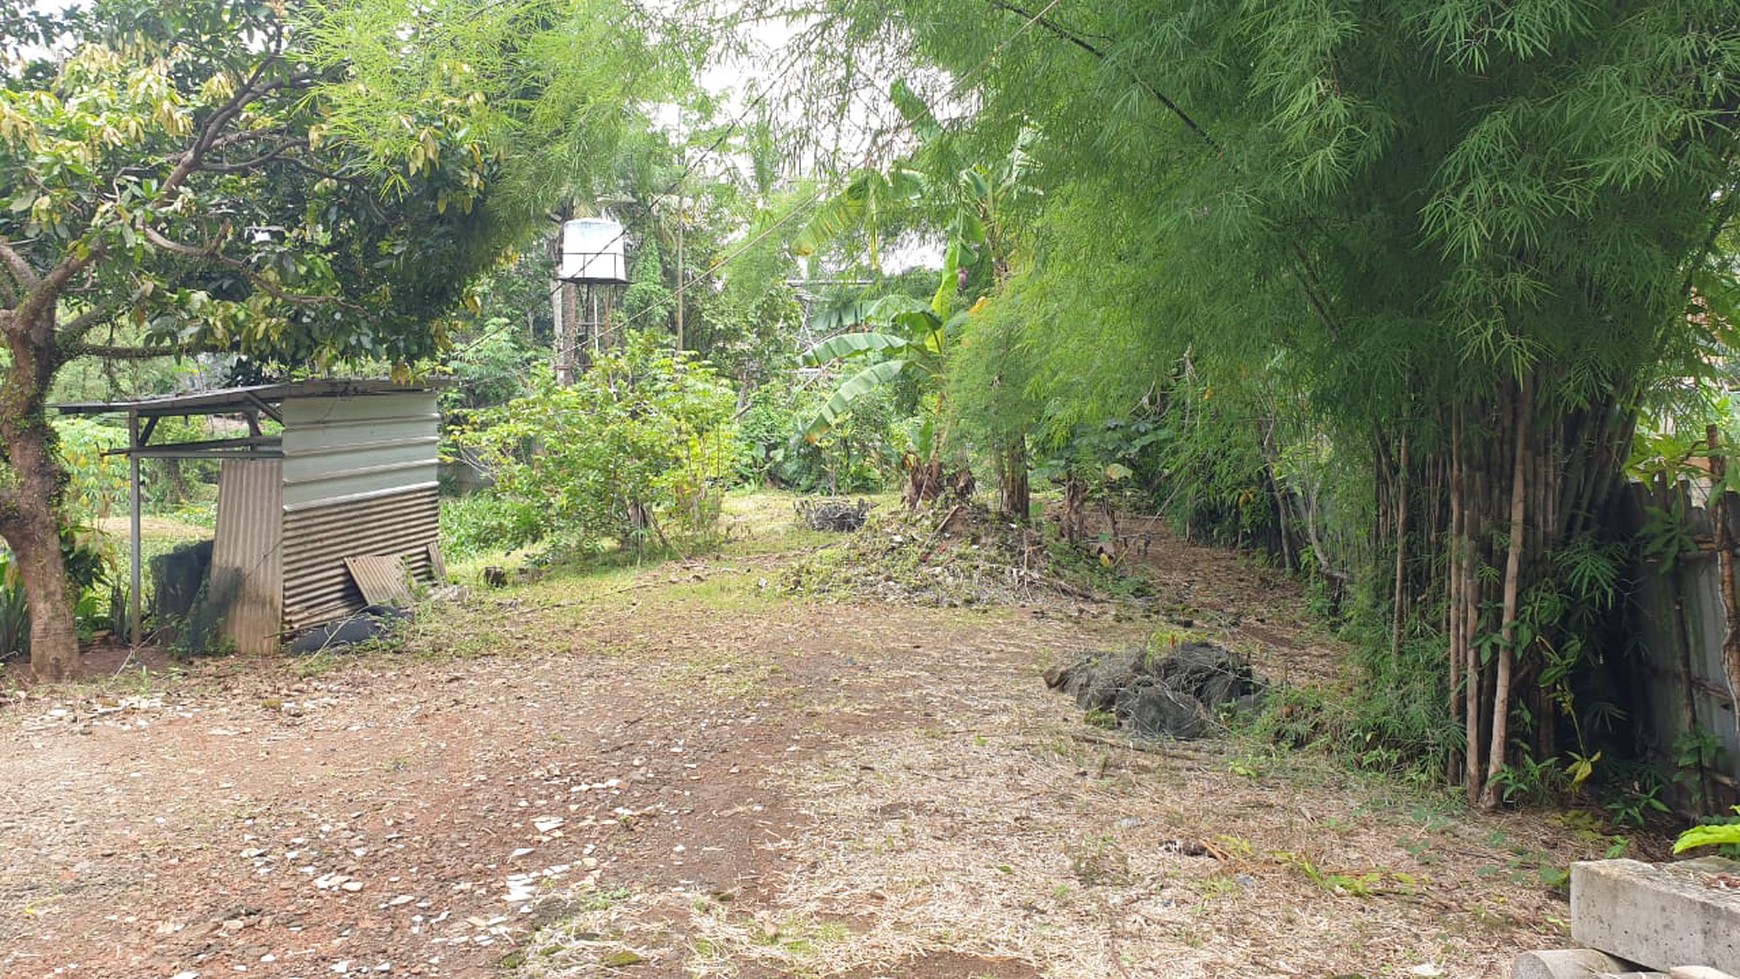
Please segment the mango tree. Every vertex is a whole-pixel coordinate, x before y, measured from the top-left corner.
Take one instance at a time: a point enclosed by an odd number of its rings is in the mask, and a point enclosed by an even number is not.
[[[329,131],[323,84],[344,76],[312,65],[282,4],[204,0],[157,10],[101,2],[80,20],[59,21],[47,34],[63,55],[5,74],[0,92],[0,364],[0,535],[15,554],[31,614],[31,666],[40,677],[65,678],[76,664],[77,640],[59,530],[66,479],[46,406],[57,371],[77,359],[139,360],[213,351],[317,368],[351,356],[405,365],[434,351],[441,335],[429,324],[458,299],[465,279],[494,255],[484,194],[502,158],[466,125],[471,106],[463,93],[446,93],[401,107],[413,152],[388,168]]]

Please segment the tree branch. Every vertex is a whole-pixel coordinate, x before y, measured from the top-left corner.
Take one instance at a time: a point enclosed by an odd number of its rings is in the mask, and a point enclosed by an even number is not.
[[[0,264],[4,264],[14,280],[19,284],[21,293],[27,293],[40,285],[40,277],[25,259],[12,246],[11,241],[0,236]]]
[[[181,256],[210,262],[239,273],[253,285],[280,301],[296,305],[312,306],[333,303],[348,305],[334,297],[290,292],[256,272],[243,261],[221,253],[216,244],[200,247],[174,241],[147,225],[141,229],[147,241],[162,250]]]
[[[238,163],[220,162],[207,163],[201,167],[201,172],[220,174],[246,172],[279,158],[291,150],[300,147],[307,147],[308,143],[307,139],[293,139],[284,142],[253,158]]]
[[[988,0],[991,7],[1018,15],[1039,26],[1060,39],[1077,47],[1103,62],[1109,59],[1104,50],[1086,39],[1084,34],[1039,13],[1028,10],[1006,0]],[[1222,148],[1216,139],[1170,98],[1132,71],[1125,69],[1126,75],[1159,102],[1211,148],[1219,152]]]
[[[59,334],[60,342],[65,346],[74,346],[93,329],[110,321],[125,308],[125,304],[112,303],[93,307],[79,314],[60,327]]]
[[[67,347],[66,355],[69,359],[86,356],[110,360],[140,361],[191,353],[190,349],[183,346],[155,347],[142,347],[126,345],[92,344],[80,342]]]

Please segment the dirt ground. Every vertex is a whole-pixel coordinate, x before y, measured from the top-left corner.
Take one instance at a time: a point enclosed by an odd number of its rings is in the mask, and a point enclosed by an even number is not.
[[[1329,760],[1241,739],[1136,748],[1083,724],[1079,710],[1039,682],[1044,667],[1083,652],[1121,647],[1178,625],[1088,603],[968,611],[786,597],[775,584],[785,554],[740,554],[710,561],[521,586],[423,615],[401,648],[295,660],[150,661],[93,659],[86,684],[9,689],[0,704],[0,976],[197,977],[260,975],[887,977],[1501,976],[1518,950],[1565,945],[1566,904],[1543,886],[1541,872],[1603,853],[1613,841],[1582,823],[1539,814],[1470,816],[1447,795],[1350,774]],[[1337,649],[1305,620],[1293,585],[1225,554],[1161,539],[1146,558],[1159,592],[1204,635],[1252,655],[1262,673],[1299,682],[1335,682]]]

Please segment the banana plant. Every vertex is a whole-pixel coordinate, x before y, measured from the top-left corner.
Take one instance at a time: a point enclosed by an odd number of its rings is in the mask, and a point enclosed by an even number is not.
[[[958,251],[952,247],[947,255],[939,287],[929,303],[907,295],[889,295],[866,304],[860,325],[873,328],[840,333],[821,341],[804,354],[804,363],[811,366],[862,366],[843,381],[807,423],[802,434],[812,444],[819,440],[854,403],[904,376],[918,377],[923,385],[940,379],[952,338],[957,336],[972,310],[951,310],[957,286]]]

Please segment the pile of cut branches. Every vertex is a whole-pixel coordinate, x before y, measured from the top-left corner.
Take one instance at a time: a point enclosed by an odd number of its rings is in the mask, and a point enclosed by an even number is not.
[[[905,603],[946,607],[1028,604],[1074,605],[1115,600],[1115,577],[1085,561],[1059,561],[1059,555],[1076,553],[1057,542],[1056,536],[997,517],[980,505],[961,503],[871,515],[861,530],[838,545],[820,551],[787,569],[781,585],[792,593],[849,594]]]
[[[850,532],[861,529],[874,505],[862,498],[854,502],[834,498],[812,499],[805,498],[794,501],[794,509],[801,521],[809,528],[820,531]]]

